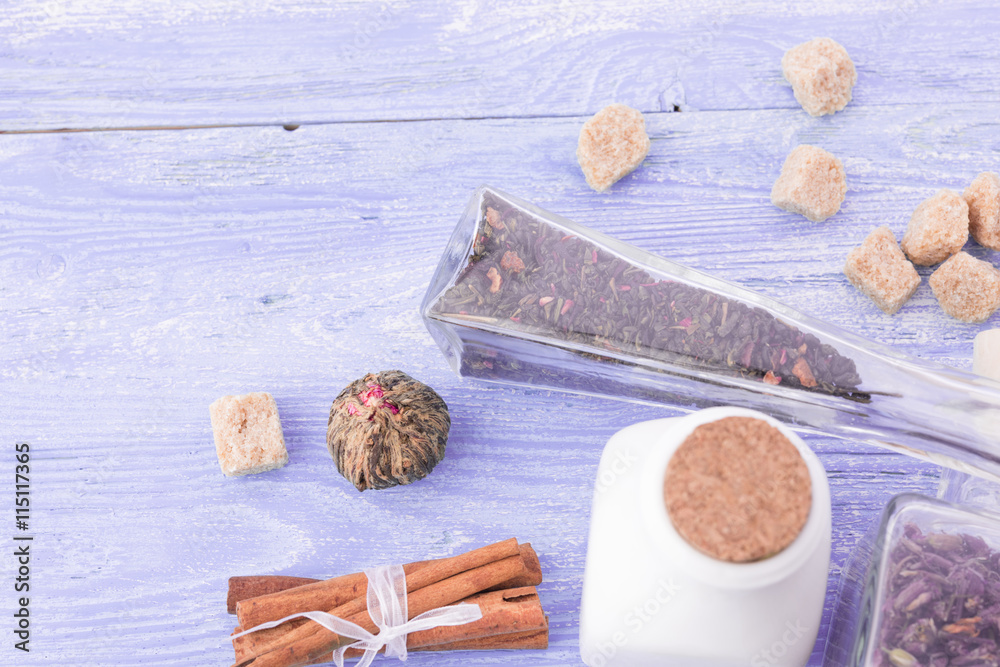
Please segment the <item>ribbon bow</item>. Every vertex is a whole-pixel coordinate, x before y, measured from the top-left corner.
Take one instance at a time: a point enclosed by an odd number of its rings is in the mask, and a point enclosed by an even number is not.
[[[350,648],[356,648],[366,651],[356,667],[369,667],[379,650],[384,646],[386,655],[405,661],[407,657],[406,634],[436,627],[461,625],[482,619],[482,612],[479,606],[474,604],[460,604],[428,611],[409,620],[405,574],[401,565],[389,565],[364,570],[368,579],[367,596],[367,607],[370,618],[380,630],[374,635],[356,624],[322,611],[310,611],[290,615],[278,620],[262,624],[233,636],[233,639],[261,630],[275,627],[291,619],[302,617],[308,618],[340,636],[358,640],[333,652],[333,659],[337,667],[343,667],[345,651]]]

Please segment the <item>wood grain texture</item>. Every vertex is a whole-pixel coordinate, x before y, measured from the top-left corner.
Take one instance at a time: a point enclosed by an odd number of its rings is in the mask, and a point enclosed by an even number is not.
[[[940,186],[960,188],[981,169],[996,168],[998,120],[984,107],[929,106],[848,110],[850,122],[812,121],[796,110],[649,115],[653,149],[644,166],[603,197],[588,190],[572,156],[581,118],[324,125],[288,133],[276,128],[6,137],[0,144],[0,182],[4,192],[0,253],[0,437],[32,442],[36,542],[33,652],[25,664],[46,664],[57,657],[74,664],[226,664],[231,620],[225,613],[226,580],[233,574],[273,573],[320,577],[361,570],[365,565],[450,555],[508,534],[533,541],[547,577],[538,591],[552,620],[552,649],[542,652],[411,656],[417,665],[577,665],[577,617],[593,476],[603,444],[619,427],[678,411],[458,380],[452,376],[417,316],[417,305],[468,195],[486,181],[614,236],[747,286],[909,352],[967,368],[976,327],[947,320],[925,286],[897,316],[885,316],[847,284],[839,270],[845,255],[874,225],[888,223],[899,234],[913,206]],[[360,494],[337,474],[324,445],[327,410],[341,387],[368,371],[398,367],[435,387],[451,407],[453,426],[446,458],[429,478],[406,488]],[[835,537],[832,586],[852,547],[885,501],[903,489],[933,493],[939,471],[931,465],[843,441],[811,436],[833,485]],[[218,471],[206,406],[220,395],[261,389],[276,395],[291,459],[287,468],[251,478],[227,479]],[[843,211],[824,223],[811,223],[771,207],[767,194],[787,151],[798,142],[819,143],[844,159],[850,190]]]
[[[306,0],[209,0],[202,2],[107,0],[97,3],[53,0],[40,3],[14,3],[0,18],[0,67],[6,92],[0,101],[0,130],[322,122],[452,118],[571,116],[593,113],[612,101],[626,103],[643,111],[799,108],[779,70],[782,53],[792,46],[822,34],[843,42],[858,66],[855,106],[939,103],[950,105],[998,101],[995,73],[1000,67],[1000,12],[994,4],[967,0],[939,4],[922,0],[751,2],[679,0],[657,4],[634,0],[610,2],[479,2],[472,0],[420,3],[397,0],[344,1],[333,4]]]
[[[416,308],[469,194],[483,181],[633,244],[761,292],[823,319],[924,358],[969,368],[974,334],[999,322],[968,326],[944,317],[925,282],[898,315],[886,316],[847,283],[840,270],[847,252],[877,225],[888,224],[899,237],[914,206],[942,186],[961,190],[980,170],[1000,171],[999,11],[985,3],[746,2],[678,0],[653,9],[646,3],[408,3],[209,0],[203,3],[56,0],[15,4],[0,15],[0,130],[170,125],[322,123],[286,133],[280,127],[0,136],[0,446],[32,444],[32,652],[24,656],[0,644],[0,665],[229,665],[226,583],[230,575],[264,573],[327,577],[377,564],[447,556],[511,535],[533,542],[546,575],[538,593],[551,619],[551,648],[545,652],[411,655],[410,665],[578,665],[577,624],[593,479],[603,445],[616,430],[641,420],[679,414],[678,410],[466,381],[453,377],[420,321]],[[430,477],[411,486],[360,494],[338,475],[324,445],[328,406],[344,385],[368,371],[399,368],[434,387],[450,406],[453,425],[446,457]],[[845,559],[882,506],[898,491],[935,492],[937,467],[832,437],[805,436],[828,470],[833,494],[834,547],[822,638]],[[258,390],[275,394],[291,459],[285,469],[240,480],[222,476],[212,442],[207,405],[222,395]],[[653,147],[643,166],[603,196],[589,191],[574,159],[577,135],[586,117],[612,100],[645,110]],[[796,104],[777,64],[784,49],[822,33],[844,42],[860,69],[854,103],[834,117],[811,119]],[[845,161],[849,194],[841,213],[820,224],[777,210],[767,198],[785,156],[799,142],[823,146]],[[0,556],[1,581],[13,578],[13,559]],[[998,264],[997,254],[969,244],[971,254]]]

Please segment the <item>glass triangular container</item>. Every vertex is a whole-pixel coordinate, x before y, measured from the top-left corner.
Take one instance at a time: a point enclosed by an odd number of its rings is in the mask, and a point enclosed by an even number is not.
[[[470,201],[435,273],[420,309],[426,325],[455,371],[463,377],[695,408],[723,404],[762,410],[800,428],[878,444],[966,472],[1000,480],[1000,383],[914,358],[798,312],[767,297],[631,246],[487,186],[479,187]]]

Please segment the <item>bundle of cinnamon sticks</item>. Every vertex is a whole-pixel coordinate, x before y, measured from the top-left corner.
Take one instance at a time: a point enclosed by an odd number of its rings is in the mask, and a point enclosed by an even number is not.
[[[545,649],[548,644],[548,620],[543,611],[535,587],[542,582],[540,563],[532,547],[513,538],[453,557],[412,563],[403,566],[406,577],[409,619],[430,610],[461,602],[479,604],[483,618],[466,625],[437,627],[407,635],[408,651],[518,649]],[[233,634],[301,612],[323,611],[352,622],[375,634],[379,631],[367,613],[367,578],[362,572],[325,580],[279,576],[232,577],[229,582],[228,611],[236,614],[240,623]],[[338,635],[307,618],[299,618],[233,639],[236,658],[234,667],[293,667],[331,661],[333,651],[355,641]],[[352,648],[346,655],[361,655]]]

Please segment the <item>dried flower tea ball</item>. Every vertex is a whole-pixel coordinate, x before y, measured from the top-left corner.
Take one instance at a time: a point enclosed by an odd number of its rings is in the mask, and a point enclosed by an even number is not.
[[[433,389],[398,370],[369,374],[346,387],[333,402],[328,423],[327,445],[340,473],[361,491],[407,484],[426,477],[444,456],[450,421],[447,405]]]

